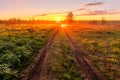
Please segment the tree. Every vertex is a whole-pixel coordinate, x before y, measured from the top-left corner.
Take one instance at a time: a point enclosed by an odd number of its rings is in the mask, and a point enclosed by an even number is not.
[[[101,22],[102,26],[103,25],[106,23],[105,18],[106,17],[102,17]]]
[[[66,19],[68,22],[72,22],[73,20],[73,16],[74,16],[72,12],[69,12],[66,18]]]

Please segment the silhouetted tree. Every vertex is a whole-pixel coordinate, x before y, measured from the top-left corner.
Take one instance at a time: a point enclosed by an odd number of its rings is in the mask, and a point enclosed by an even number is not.
[[[2,22],[2,20],[0,20],[0,25]]]
[[[8,24],[12,24],[16,23],[17,18],[16,20],[16,18],[11,18],[8,20]]]
[[[32,19],[33,22],[35,20],[33,16]]]
[[[69,12],[66,18],[66,19],[68,22],[72,22],[73,20],[74,15],[73,14],[72,12]]]
[[[106,23],[105,18],[106,17],[102,17],[101,24],[104,25]]]

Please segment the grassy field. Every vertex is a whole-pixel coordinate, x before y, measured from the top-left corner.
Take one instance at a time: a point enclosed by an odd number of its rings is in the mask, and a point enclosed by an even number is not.
[[[22,74],[22,72],[29,64],[33,62],[33,59],[36,54],[37,56],[38,51],[45,45],[48,40],[49,36],[54,32],[54,27],[49,26],[33,25],[35,26],[29,25],[19,25],[15,24],[17,25],[0,25],[0,80],[21,80],[22,76],[24,76],[24,74]]]
[[[104,76],[106,79],[107,80],[119,80],[120,78],[120,27],[111,26],[105,25],[94,25],[88,24],[84,24],[82,25],[76,25],[70,26],[66,28],[65,28],[69,33],[74,43],[78,48],[92,63]]]
[[[57,24],[57,26],[61,26],[63,28],[59,28],[59,31],[55,38],[51,47],[48,51],[49,55],[48,54],[47,59],[45,65],[44,64],[45,69],[44,76],[45,80],[85,80],[85,76],[83,71],[78,65],[73,55],[72,54],[67,41],[66,39],[65,32],[62,30],[64,29],[67,31],[76,47],[86,58],[90,60],[93,65],[97,68],[97,70],[101,72],[107,80],[119,80],[120,78],[120,27],[116,26],[104,25],[95,25],[86,23],[86,24],[69,24],[64,24],[60,23],[62,24]],[[55,25],[42,25],[38,24],[34,25],[28,24],[22,24],[6,25],[2,24],[4,25],[0,25],[0,80],[20,80],[25,76],[24,72],[27,68],[30,65],[35,63],[33,61],[39,51],[47,42],[49,38],[55,31]]]
[[[64,33],[64,31],[60,30],[59,31],[59,32],[56,37],[55,41],[54,41],[52,46],[50,50],[49,49],[49,53],[46,64],[46,70],[45,79],[43,80],[84,80],[84,76],[81,71],[78,65],[75,61],[75,59],[71,52],[70,53],[70,49],[68,43],[66,39],[66,37]]]

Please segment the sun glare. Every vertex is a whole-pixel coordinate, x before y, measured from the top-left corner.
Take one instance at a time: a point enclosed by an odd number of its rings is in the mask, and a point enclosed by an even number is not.
[[[56,16],[56,21],[59,22],[63,19],[61,18],[63,17],[59,16],[57,18]]]
[[[60,18],[58,16],[56,19],[57,22],[60,22]]]
[[[67,24],[61,24],[62,29],[63,28],[66,28],[67,26]]]

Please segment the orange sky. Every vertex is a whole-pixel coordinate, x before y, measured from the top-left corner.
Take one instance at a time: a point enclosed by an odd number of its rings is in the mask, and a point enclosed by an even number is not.
[[[107,20],[120,20],[120,18],[119,14],[117,15],[100,15],[86,16],[74,16],[74,19],[77,20],[101,20],[102,16],[103,17]],[[39,17],[35,17],[36,19],[47,20],[57,20],[59,18],[61,20],[63,20],[67,17],[65,16],[58,15],[56,16],[57,15],[53,15],[51,16]]]
[[[24,19],[29,19],[33,17],[37,20],[55,20],[59,18],[60,20],[64,20],[67,14],[67,12],[71,11],[73,12],[75,16],[74,19],[77,20],[101,20],[101,17],[105,17],[106,20],[120,20],[120,4],[119,6],[120,0],[88,0],[56,0],[0,0],[0,19],[7,19],[15,17],[17,18]],[[44,16],[40,16],[44,14],[48,14]]]

